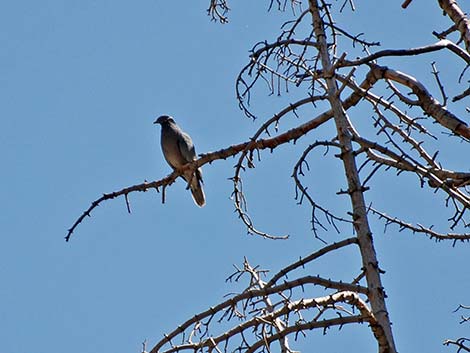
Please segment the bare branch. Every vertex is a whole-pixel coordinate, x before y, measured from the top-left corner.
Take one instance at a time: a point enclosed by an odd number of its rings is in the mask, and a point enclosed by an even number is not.
[[[292,176],[294,178],[296,186],[296,200],[299,199],[299,204],[301,204],[303,199],[306,198],[312,207],[312,214],[311,219],[312,229],[316,238],[321,240],[324,242],[318,235],[317,225],[318,226],[326,230],[326,228],[316,215],[316,209],[320,210],[323,214],[328,223],[332,225],[339,234],[339,231],[334,221],[351,223],[351,221],[335,215],[325,208],[316,203],[308,192],[307,187],[304,186],[300,180],[299,175],[304,175],[302,168],[304,164],[308,167],[306,160],[307,155],[315,148],[319,146],[332,146],[340,148],[339,144],[329,141],[318,141],[306,148],[302,155],[294,167],[294,170]],[[300,190],[300,196],[297,195],[297,190]]]
[[[453,52],[461,58],[468,64],[470,64],[470,54],[456,45],[449,40],[443,39],[438,42],[434,44],[429,45],[422,47],[407,49],[391,49],[383,50],[367,56],[363,58],[351,61],[347,60],[343,60],[337,64],[339,68],[340,67],[356,66],[364,64],[372,63],[379,58],[388,57],[413,56],[438,51],[444,49],[448,49]]]
[[[419,224],[415,225],[406,222],[395,217],[389,216],[371,207],[369,210],[373,213],[379,216],[379,219],[384,219],[386,222],[386,227],[391,224],[399,225],[400,231],[406,229],[413,233],[419,233],[427,235],[431,239],[438,241],[449,240],[453,241],[453,246],[458,241],[464,242],[465,241],[470,241],[470,233],[465,234],[449,233],[445,234],[436,232],[432,228],[423,226]]]
[[[470,138],[470,130],[466,123],[453,114],[445,108],[435,99],[419,81],[412,77],[403,73],[389,69],[389,68],[371,64],[372,67],[377,77],[389,79],[410,88],[417,97],[421,107],[425,113],[434,118],[440,124],[450,130],[454,133],[468,139]]]
[[[228,18],[226,15],[229,11],[230,9],[226,0],[210,0],[210,4],[208,9],[207,10],[208,15],[210,16],[213,21],[218,21],[223,24],[228,23]]]
[[[222,342],[235,334],[247,329],[262,321],[272,322],[273,318],[281,316],[300,308],[305,309],[320,306],[327,306],[340,301],[346,301],[352,305],[356,306],[359,310],[368,316],[371,315],[366,303],[360,299],[356,292],[357,290],[361,293],[367,293],[368,290],[358,285],[354,285],[322,279],[316,276],[308,276],[276,286],[248,290],[225,301],[207,310],[196,315],[179,326],[172,332],[166,335],[165,338],[154,346],[150,353],[155,353],[160,352],[163,346],[192,326],[208,318],[212,318],[216,313],[222,313],[224,309],[236,307],[237,303],[247,299],[252,299],[257,297],[263,298],[270,294],[279,293],[287,289],[291,289],[297,287],[301,287],[306,284],[325,285],[329,288],[334,288],[342,291],[327,297],[312,299],[303,299],[287,304],[275,312],[270,312],[262,318],[256,317],[214,339],[216,343]],[[178,346],[179,350],[191,348],[195,346],[191,344],[187,346]],[[162,351],[165,352],[174,352],[175,350]],[[198,344],[207,345],[207,342]],[[349,287],[351,291],[345,289]]]
[[[339,242],[326,246],[321,249],[290,265],[284,268],[274,275],[271,279],[266,285],[266,287],[270,287],[274,285],[281,277],[287,276],[288,273],[300,267],[304,266],[308,263],[328,253],[341,248],[347,246],[351,244],[357,244],[357,237],[348,238]]]
[[[454,23],[461,35],[464,41],[467,52],[470,52],[470,22],[467,17],[457,4],[457,0],[438,0],[439,5]]]
[[[466,342],[470,342],[470,339],[466,338],[460,338],[456,340],[445,340],[443,343],[444,346],[454,345],[458,347],[457,353],[458,352],[463,351],[470,352],[470,346],[466,345]]]

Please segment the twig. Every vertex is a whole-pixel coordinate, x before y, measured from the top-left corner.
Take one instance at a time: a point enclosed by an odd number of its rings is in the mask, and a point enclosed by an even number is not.
[[[433,62],[431,63],[432,69],[432,73],[434,76],[438,85],[443,100],[442,105],[445,107],[447,104],[447,100],[448,98],[446,94],[445,95],[445,90],[439,77],[439,71],[437,71],[436,64],[437,63]]]

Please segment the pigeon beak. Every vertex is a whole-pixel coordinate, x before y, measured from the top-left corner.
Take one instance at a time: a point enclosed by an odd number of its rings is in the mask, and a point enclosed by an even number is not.
[[[158,119],[154,121],[153,124],[158,124]]]

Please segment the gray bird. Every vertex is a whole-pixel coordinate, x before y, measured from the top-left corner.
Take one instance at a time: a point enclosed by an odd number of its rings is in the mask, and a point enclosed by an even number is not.
[[[195,148],[190,136],[182,131],[171,116],[163,115],[158,118],[153,124],[161,124],[161,147],[165,158],[169,165],[174,169],[180,168],[184,165],[197,159]],[[190,171],[186,171],[182,176],[184,180],[188,183],[190,189],[194,200],[197,205],[201,207],[205,206],[205,197],[202,185],[202,172],[200,168],[198,168],[193,175]]]

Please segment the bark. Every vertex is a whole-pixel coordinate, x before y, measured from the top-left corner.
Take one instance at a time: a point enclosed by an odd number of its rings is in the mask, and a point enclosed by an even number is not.
[[[309,7],[312,17],[314,29],[319,49],[323,71],[328,73],[326,80],[329,101],[332,109],[342,152],[341,154],[348,183],[348,192],[351,201],[353,217],[363,264],[366,274],[366,279],[369,290],[368,296],[376,323],[371,323],[372,329],[379,345],[379,353],[394,353],[396,350],[385,300],[385,293],[381,281],[379,267],[372,236],[367,216],[367,211],[362,187],[353,151],[351,125],[338,93],[339,89],[334,78],[334,70],[328,50],[326,36],[318,2],[317,0],[309,0]]]

